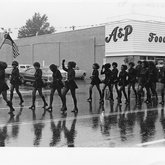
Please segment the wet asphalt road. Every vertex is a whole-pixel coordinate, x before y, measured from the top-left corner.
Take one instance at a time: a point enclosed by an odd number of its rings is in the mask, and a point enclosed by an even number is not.
[[[77,91],[77,95],[79,111],[77,115],[72,113],[73,105],[72,99],[69,92],[67,96],[67,104],[68,110],[67,114],[61,114],[60,110],[61,106],[61,101],[57,94],[54,95],[53,110],[52,114],[46,111],[42,108],[43,104],[39,96],[37,97],[36,104],[37,107],[35,112],[33,112],[28,108],[31,104],[31,86],[21,87],[21,89],[25,102],[23,107],[19,107],[19,100],[16,93],[13,102],[16,111],[14,112],[15,116],[11,116],[7,113],[9,110],[5,105],[4,101],[0,97],[0,146],[7,146],[14,147],[18,146],[23,147],[30,147],[34,146],[43,147],[91,147],[165,147],[165,109],[153,99],[152,105],[146,105],[144,102],[141,107],[137,107],[135,103],[134,95],[132,95],[131,104],[126,106],[123,99],[123,103],[122,106],[117,105],[116,100],[113,105],[109,100],[105,100],[104,106],[99,105],[99,100],[98,93],[94,87],[93,93],[93,101],[90,105],[86,100],[88,97],[88,93],[89,81],[77,81],[79,88]],[[44,92],[47,101],[49,102],[49,91],[47,88]],[[115,94],[113,98],[117,98]]]

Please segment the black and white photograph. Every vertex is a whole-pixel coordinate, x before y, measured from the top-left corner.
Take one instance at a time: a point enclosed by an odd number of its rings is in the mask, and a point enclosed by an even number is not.
[[[115,165],[131,163],[137,165],[143,164],[150,165],[160,165],[165,164],[165,159],[154,159],[155,155],[149,154],[158,152],[159,156],[164,157],[157,151],[165,152],[165,38],[165,0],[21,0],[1,0],[0,3],[0,83],[0,147],[6,148],[14,153],[19,149],[31,149],[31,153],[35,152],[36,147],[47,153],[51,151],[57,154],[58,159],[64,159],[56,153],[59,148],[63,151],[70,151],[70,147],[74,148],[75,152],[83,149],[83,152],[80,151],[81,159],[86,160],[85,156],[90,149],[98,149],[102,155],[105,149],[105,157],[110,154],[109,161]],[[123,159],[121,150],[130,155],[138,150],[137,155]],[[113,157],[114,152],[121,155],[121,159]],[[97,151],[92,150],[92,154],[99,158]],[[95,161],[95,165],[99,162],[104,163],[93,158]],[[138,154],[145,152],[139,159]],[[54,164],[44,160],[45,164]]]

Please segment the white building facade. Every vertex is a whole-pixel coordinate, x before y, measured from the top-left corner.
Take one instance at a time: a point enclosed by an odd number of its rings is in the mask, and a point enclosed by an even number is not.
[[[126,62],[132,61],[136,62],[138,60],[150,60],[155,61],[164,60],[165,56],[165,23],[158,22],[144,21],[130,20],[126,20],[124,21],[114,22],[110,23],[105,26],[105,56],[106,62],[110,62],[115,61],[119,63],[119,65],[120,65]]]

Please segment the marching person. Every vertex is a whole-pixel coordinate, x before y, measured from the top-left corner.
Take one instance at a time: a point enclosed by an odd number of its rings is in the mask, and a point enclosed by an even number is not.
[[[5,69],[7,68],[7,64],[4,62],[0,61],[0,95],[1,93],[3,98],[7,104],[8,107],[9,105],[10,110],[9,114],[13,112],[14,111],[15,111],[12,105],[12,102],[7,99],[7,91],[9,88],[7,84],[6,85],[5,76]]]
[[[11,82],[10,96],[10,100],[12,103],[14,89],[15,89],[20,99],[20,104],[21,106],[24,101],[21,94],[19,90],[19,85],[21,85],[21,82],[19,72],[18,65],[19,65],[17,61],[13,61],[12,64],[13,69],[11,73],[10,84]]]
[[[140,76],[140,74],[142,67],[142,61],[138,61],[137,64],[136,68],[135,66],[136,74],[137,80]]]
[[[154,96],[156,97],[156,100],[158,100],[158,97],[156,89],[156,84],[158,81],[158,72],[156,67],[154,63],[155,62],[150,61],[149,64],[149,78],[148,82],[149,88]]]
[[[129,102],[128,103],[128,98],[125,90],[125,86],[127,86],[128,80],[127,81],[128,77],[128,74],[126,70],[127,70],[127,66],[126,65],[122,65],[121,68],[121,70],[119,74],[118,82],[120,87],[119,86],[118,95],[118,102],[119,104],[123,102],[121,101],[122,95],[122,91],[125,97],[126,101],[125,103],[128,104]]]
[[[42,78],[42,70],[40,68],[40,63],[36,62],[33,64],[33,65],[35,69],[35,75],[34,73],[35,80],[33,85],[32,100],[32,106],[28,108],[34,110],[35,110],[35,105],[36,95],[37,90],[44,103],[43,109],[44,107],[45,109],[47,105],[48,105],[42,92],[43,83]]]
[[[130,98],[131,88],[131,86],[133,90],[137,101],[137,93],[135,88],[136,78],[136,69],[134,68],[135,64],[132,62],[129,63],[128,76],[128,100],[130,103]]]
[[[89,102],[93,101],[92,100],[92,90],[95,85],[96,85],[98,91],[100,96],[100,102],[102,102],[102,95],[100,87],[101,80],[99,78],[99,73],[98,69],[100,68],[99,64],[95,63],[93,65],[93,70],[91,78],[90,76],[91,80],[91,83],[89,84],[91,84],[89,88],[89,98],[86,100]]]
[[[65,67],[65,60],[62,61],[62,66],[63,70],[67,72],[67,81],[66,79],[65,84],[62,95],[63,99],[63,106],[61,110],[63,112],[67,111],[66,100],[66,95],[69,90],[71,91],[71,93],[73,100],[74,104],[74,108],[71,112],[77,113],[78,112],[77,101],[76,94],[76,90],[78,87],[76,83],[75,82],[75,72],[74,68],[76,67],[76,63],[72,61],[68,62],[68,68]]]
[[[144,86],[146,88],[147,96],[147,102],[146,100],[147,105],[149,102],[150,104],[151,98],[150,90],[148,84],[149,76],[148,65],[147,61],[143,61],[142,63],[142,67],[140,73],[139,72],[138,83],[138,104],[141,104],[141,97],[143,90]]]
[[[140,74],[142,67],[142,61],[138,61],[137,64],[136,68],[135,66],[136,74],[136,81],[138,82],[140,75]],[[141,95],[144,96],[145,94],[144,90],[142,88],[142,92]]]
[[[118,97],[118,84],[117,86],[118,82],[118,72],[119,72],[117,68],[118,64],[115,62],[113,62],[112,65],[113,69],[112,70],[111,80],[112,78],[111,86],[112,96],[112,100],[114,100],[113,97],[113,88],[115,85],[115,87],[117,94],[117,99]]]
[[[63,102],[61,90],[64,86],[62,82],[62,77],[61,73],[58,69],[56,65],[52,64],[49,66],[50,69],[53,73],[52,78],[53,76],[53,81],[51,86],[50,101],[49,107],[46,109],[49,110],[51,113],[52,111],[52,109],[53,97],[56,90],[58,91],[58,95],[60,96],[62,102]]]
[[[113,101],[111,86],[111,74],[112,74],[110,69],[111,65],[110,63],[106,63],[106,64],[102,66],[101,73],[101,75],[105,74],[105,79],[101,82],[104,84],[102,90],[102,101],[104,101],[104,93],[107,86],[108,86],[110,94],[110,99]]]
[[[165,65],[160,69],[160,75],[159,79],[160,77],[161,89],[161,97],[162,101],[158,104],[160,104],[164,105],[164,97],[165,83]],[[163,63],[165,64],[165,62]]]

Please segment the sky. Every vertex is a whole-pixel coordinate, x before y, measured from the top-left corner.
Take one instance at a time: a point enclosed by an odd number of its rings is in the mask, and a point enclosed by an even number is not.
[[[17,37],[19,28],[25,25],[27,19],[32,18],[35,12],[39,12],[41,15],[46,14],[48,17],[48,21],[50,25],[54,26],[57,32],[71,30],[70,26],[76,26],[75,30],[76,29],[89,27],[94,26],[98,26],[104,23],[121,18],[124,18],[128,16],[137,14],[141,17],[145,17],[152,16],[153,19],[162,19],[165,21],[165,0],[0,0],[0,7],[1,5],[0,14],[0,21],[1,19],[0,28],[12,29],[11,30],[11,35],[15,40]],[[0,33],[2,30],[0,29]]]

